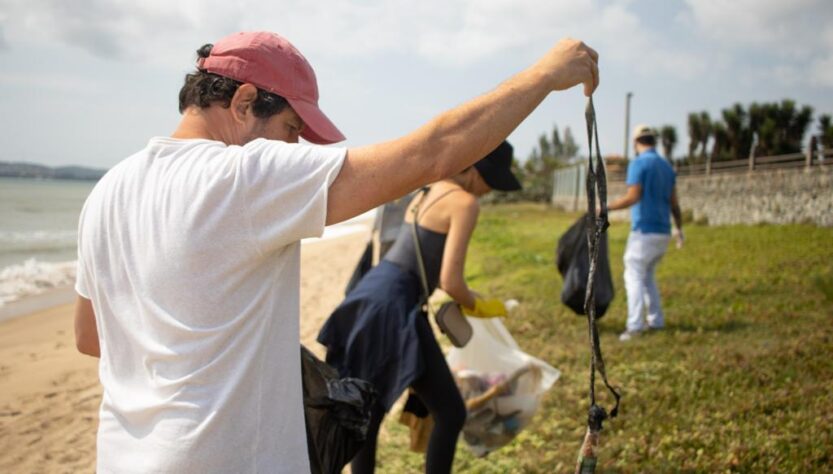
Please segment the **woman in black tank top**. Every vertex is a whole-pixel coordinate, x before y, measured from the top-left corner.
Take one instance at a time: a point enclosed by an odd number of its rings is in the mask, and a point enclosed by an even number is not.
[[[372,382],[380,395],[374,410],[366,444],[352,462],[352,473],[357,474],[374,472],[375,466],[376,437],[384,415],[406,388],[410,387],[421,402],[414,405],[421,416],[430,413],[435,421],[426,454],[426,473],[450,472],[458,437],[466,418],[465,406],[426,316],[419,305],[422,287],[411,227],[414,207],[419,206],[417,228],[430,292],[439,287],[465,308],[466,313],[483,316],[494,316],[506,311],[498,300],[485,300],[469,289],[464,278],[465,255],[479,214],[478,198],[493,189],[510,190],[521,189],[517,179],[511,174],[512,148],[506,141],[484,159],[453,177],[433,184],[428,192],[413,199],[397,239],[381,262],[363,277],[331,315],[319,334],[318,341],[328,347],[327,362],[337,368],[342,376],[358,377]]]

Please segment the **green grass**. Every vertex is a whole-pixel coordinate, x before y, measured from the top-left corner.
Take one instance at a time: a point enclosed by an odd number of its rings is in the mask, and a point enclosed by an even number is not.
[[[683,250],[670,249],[657,272],[668,329],[622,344],[616,337],[623,330],[626,313],[621,261],[629,226],[618,222],[609,231],[611,262],[617,294],[608,314],[600,321],[601,342],[612,383],[622,389],[623,401],[619,418],[605,422],[597,472],[833,472],[833,230],[806,226],[687,226],[687,243]],[[546,396],[534,422],[509,445],[483,459],[474,458],[460,441],[454,471],[484,473],[529,472],[572,472],[585,427],[588,387],[589,353],[586,322],[560,304],[561,280],[553,265],[555,241],[577,217],[533,204],[484,207],[467,263],[467,276],[472,287],[487,295],[521,300],[522,306],[506,324],[524,350],[553,364],[563,375]],[[407,451],[408,430],[394,421],[396,413],[385,424],[390,435],[379,447],[379,473],[422,472],[423,456]],[[596,389],[606,407],[610,404],[602,385]]]

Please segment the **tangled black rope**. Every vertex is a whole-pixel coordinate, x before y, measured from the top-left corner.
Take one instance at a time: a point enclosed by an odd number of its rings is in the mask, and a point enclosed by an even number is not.
[[[597,264],[599,248],[602,235],[609,228],[607,201],[606,175],[599,147],[598,130],[592,96],[587,101],[585,113],[589,148],[586,187],[588,214],[587,236],[589,247],[590,266],[585,296],[584,308],[588,318],[588,326],[591,350],[590,385],[590,406],[588,414],[588,428],[579,455],[576,470],[576,474],[589,474],[595,472],[597,460],[596,451],[603,420],[617,416],[621,394],[609,384],[600,345],[596,319],[596,310],[594,290],[594,281]],[[602,377],[605,386],[615,398],[615,405],[609,413],[602,407],[596,404],[595,387],[595,378],[597,370]],[[597,192],[601,211],[596,215],[596,202]],[[595,142],[595,164],[594,161],[594,140]]]

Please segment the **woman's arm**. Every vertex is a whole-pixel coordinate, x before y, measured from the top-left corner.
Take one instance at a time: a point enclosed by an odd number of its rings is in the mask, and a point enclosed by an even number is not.
[[[467,193],[455,193],[455,204],[452,208],[449,217],[449,229],[445,244],[440,276],[440,287],[458,303],[466,307],[475,307],[475,296],[465,283],[464,273],[465,261],[469,241],[476,225],[479,212],[479,204],[475,197]]]

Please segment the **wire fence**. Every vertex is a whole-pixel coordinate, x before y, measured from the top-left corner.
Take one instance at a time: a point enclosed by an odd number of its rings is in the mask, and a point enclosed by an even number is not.
[[[684,165],[674,167],[678,176],[699,175],[707,175],[717,173],[753,171],[804,167],[809,168],[816,166],[826,166],[833,165],[833,150],[814,153],[796,153],[780,155],[758,157],[752,156],[748,159],[710,162]]]
[[[576,211],[584,202],[584,185],[586,174],[586,169],[583,162],[554,171],[553,191],[551,203],[556,206],[566,210]]]
[[[833,150],[823,150],[821,151],[757,157],[753,156],[747,159],[726,161],[720,161],[689,164],[674,163],[674,169],[678,176],[704,176],[723,173],[749,173],[777,169],[790,169],[803,168],[811,170],[815,167],[822,167],[833,166]],[[585,164],[581,162],[576,164],[556,170],[553,176],[553,188],[551,202],[554,206],[567,210],[576,211],[584,207],[584,192]],[[614,187],[624,182],[626,177],[626,167],[618,166],[610,166],[608,170],[608,179]]]

